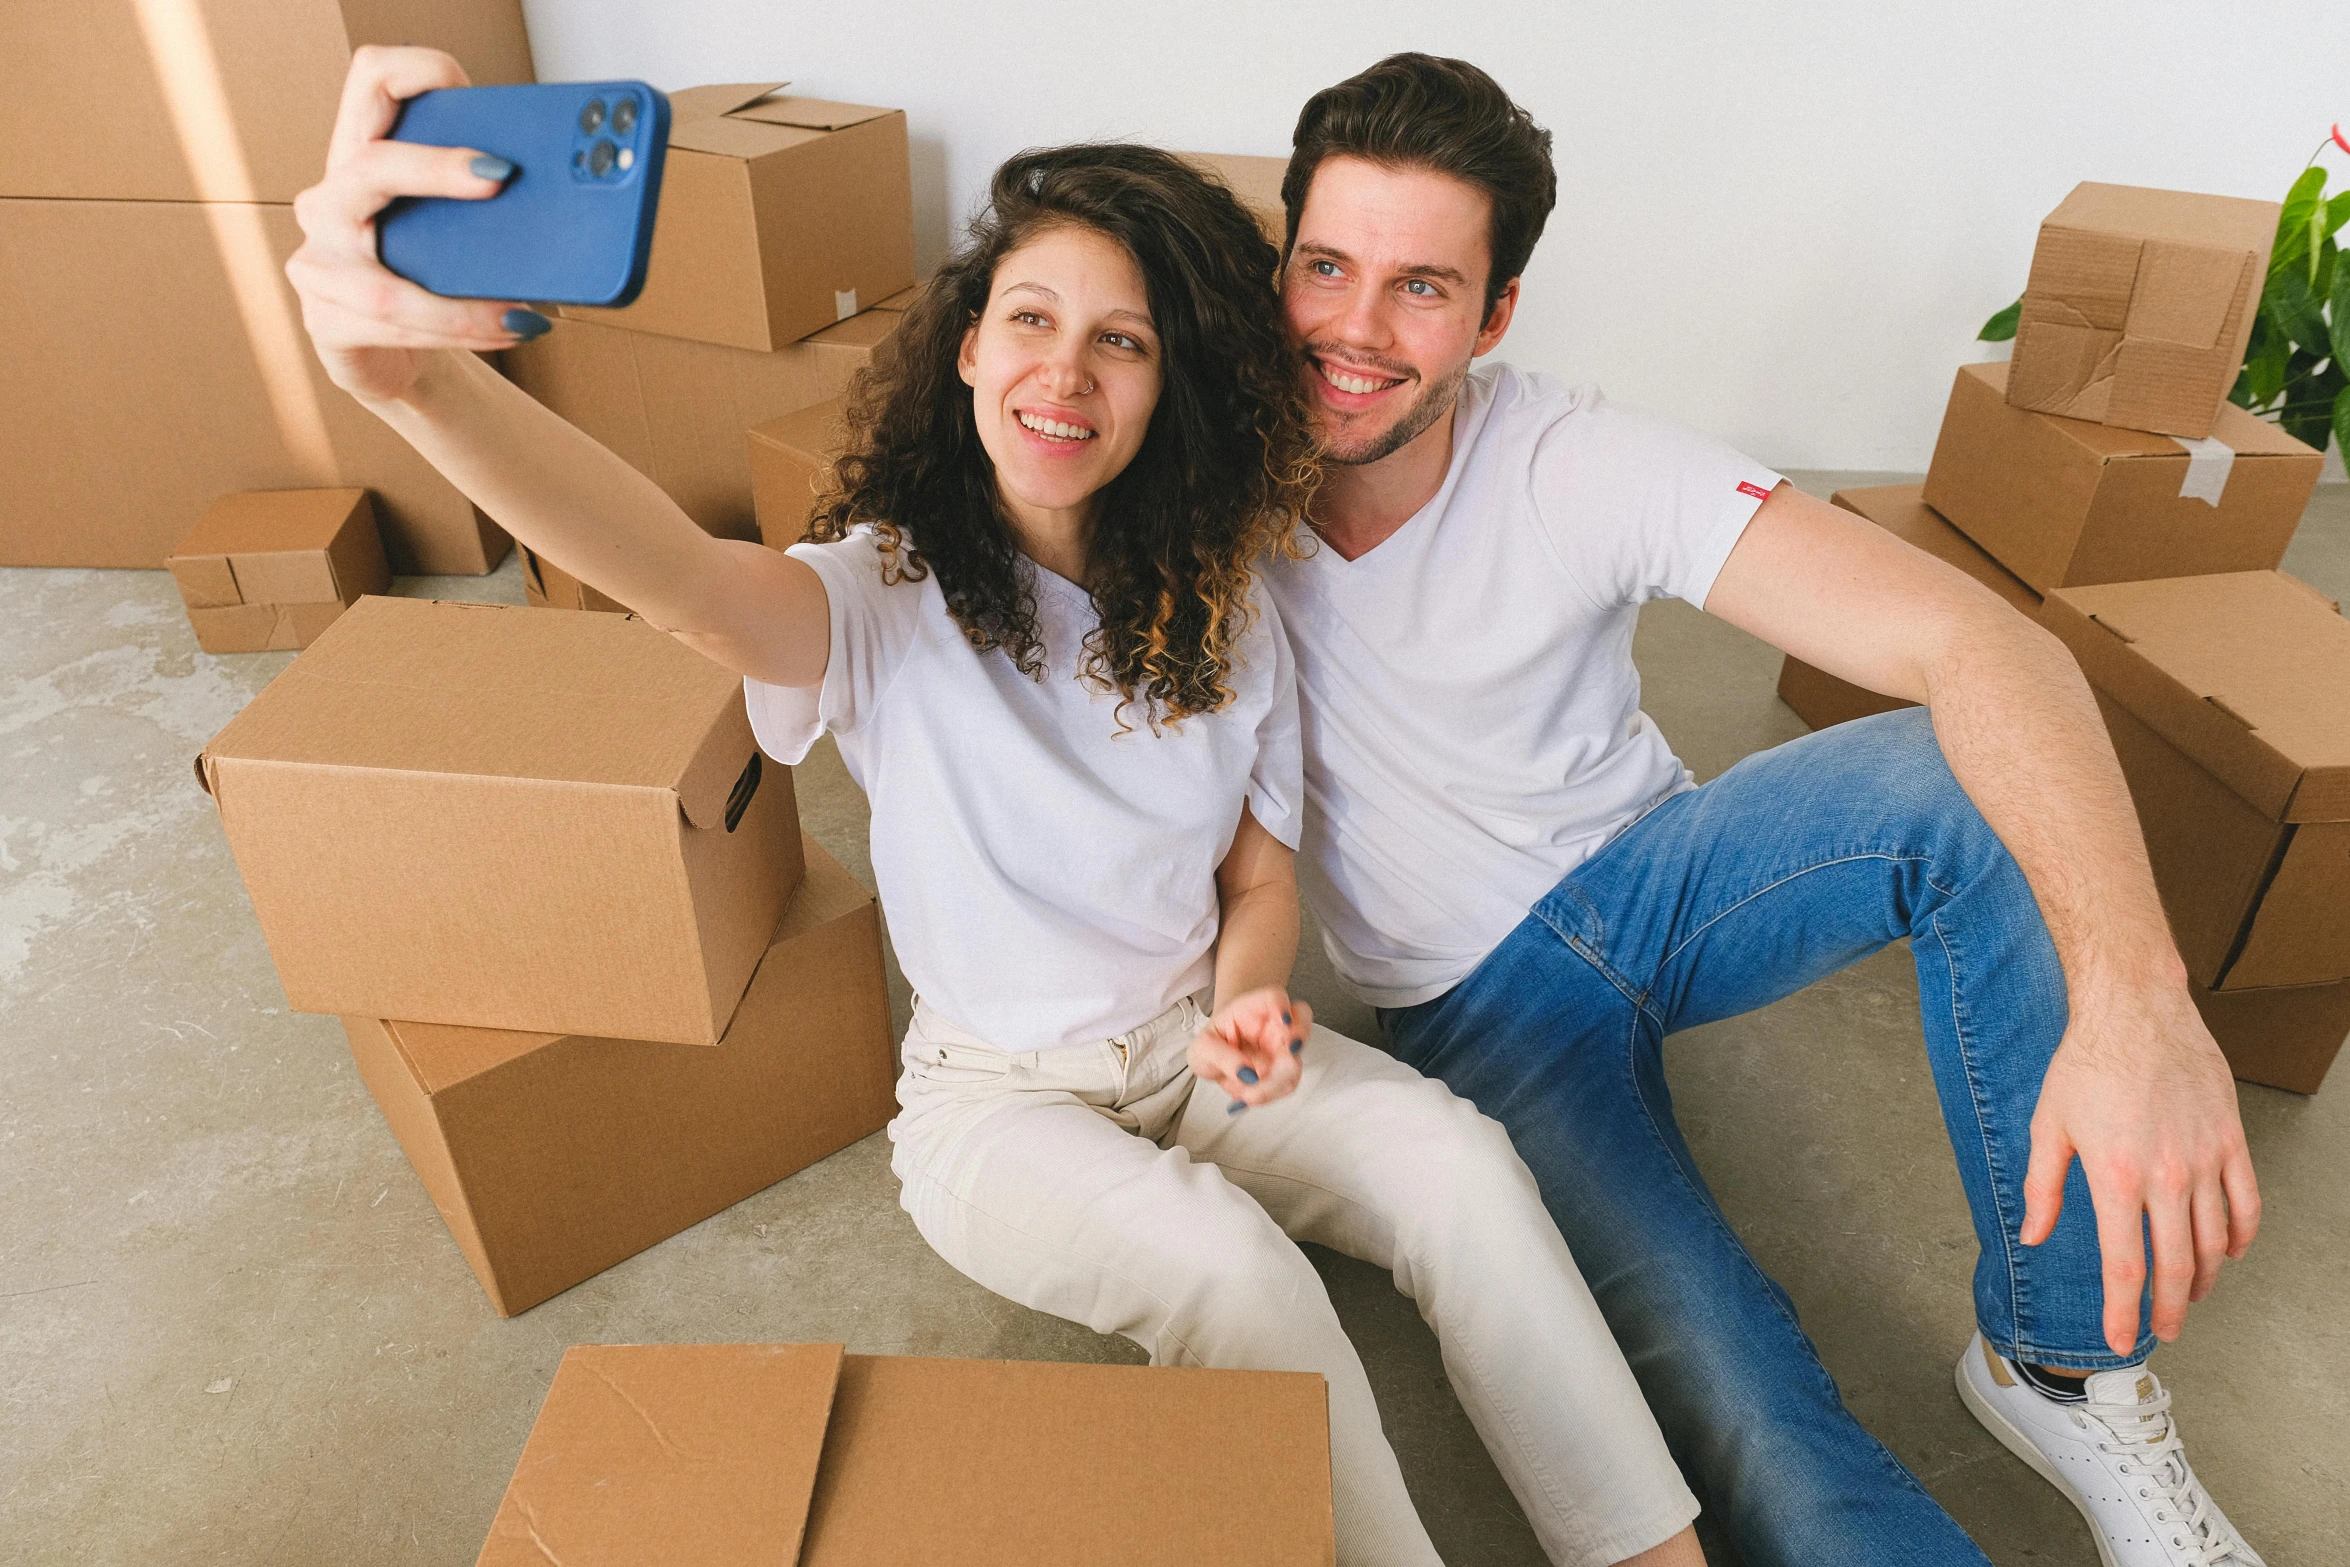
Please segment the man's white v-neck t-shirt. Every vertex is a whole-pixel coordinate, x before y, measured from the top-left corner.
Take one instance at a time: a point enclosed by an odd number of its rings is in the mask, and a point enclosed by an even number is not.
[[[1600,392],[1494,364],[1467,377],[1456,406],[1451,466],[1438,493],[1393,535],[1351,562],[1324,543],[1302,559],[1271,561],[1265,577],[1295,652],[1304,741],[1306,805],[1299,878],[1339,975],[1368,1003],[1409,1006],[1443,993],[1467,975],[1562,878],[1648,810],[1694,782],[1641,705],[1631,646],[1640,603],[1667,595],[1701,606],[1739,536],[1780,476],[1711,438],[1604,399]]]

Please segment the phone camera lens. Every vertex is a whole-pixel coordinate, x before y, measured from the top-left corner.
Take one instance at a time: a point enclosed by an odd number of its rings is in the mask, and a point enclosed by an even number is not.
[[[591,99],[581,110],[579,118],[579,129],[582,134],[593,134],[605,124],[606,107],[602,99]]]
[[[614,168],[618,150],[611,141],[600,139],[593,144],[589,154],[589,170],[594,177],[601,178],[608,176]]]
[[[615,137],[627,137],[633,132],[638,120],[638,103],[631,95],[615,100],[610,109],[610,128]]]

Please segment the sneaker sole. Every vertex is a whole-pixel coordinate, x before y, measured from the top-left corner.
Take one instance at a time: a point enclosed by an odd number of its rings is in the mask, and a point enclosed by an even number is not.
[[[1962,1404],[1991,1435],[2074,1506],[2087,1525],[2102,1567],[2125,1567],[2112,1553],[2100,1520],[2080,1495],[2064,1480],[2028,1436],[2016,1426],[1974,1387],[1967,1373],[1967,1358],[1981,1355],[1981,1350],[1972,1344],[1954,1367],[1954,1382]]]

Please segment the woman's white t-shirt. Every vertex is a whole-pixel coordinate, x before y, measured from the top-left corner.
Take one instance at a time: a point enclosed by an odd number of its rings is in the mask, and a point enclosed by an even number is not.
[[[1443,993],[1467,974],[1564,875],[1691,777],[1640,705],[1640,682],[1629,652],[1640,603],[1667,594],[1701,606],[1737,539],[1780,476],[1707,436],[1538,375],[1492,365],[1467,377],[1456,408],[1451,466],[1438,493],[1397,532],[1352,562],[1329,548],[1267,565],[1266,583],[1293,644],[1305,731],[1307,802],[1299,881],[1342,979],[1374,1006],[1407,1006]]]
[[[821,687],[797,688],[745,680],[747,708],[762,749],[781,762],[798,763],[822,730],[833,732],[849,771],[870,797],[872,855],[881,898],[901,965],[925,1005],[975,1035],[1014,1053],[1115,1036],[1142,1024],[1211,981],[1220,914],[1214,874],[1234,839],[1244,801],[1269,833],[1294,849],[1301,829],[1302,764],[1292,661],[1273,606],[1258,595],[1254,622],[1235,645],[1228,706],[1152,730],[1143,711],[1079,677],[1083,640],[1099,619],[1084,589],[1028,562],[1046,666],[1041,681],[1022,674],[1003,650],[976,651],[946,609],[936,576],[885,584],[878,538],[862,529],[842,541],[790,547],[821,576],[830,604],[830,657]]]

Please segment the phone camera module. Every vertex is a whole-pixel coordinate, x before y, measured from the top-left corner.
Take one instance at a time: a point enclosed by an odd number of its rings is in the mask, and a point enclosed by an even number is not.
[[[581,110],[578,123],[582,135],[592,135],[605,124],[606,107],[602,99],[591,99]]]
[[[612,103],[609,121],[612,134],[616,137],[627,138],[637,126],[639,110],[637,100],[632,96],[623,96]]]
[[[611,174],[617,161],[618,149],[610,140],[598,139],[589,152],[589,171],[595,178],[604,178]]]

